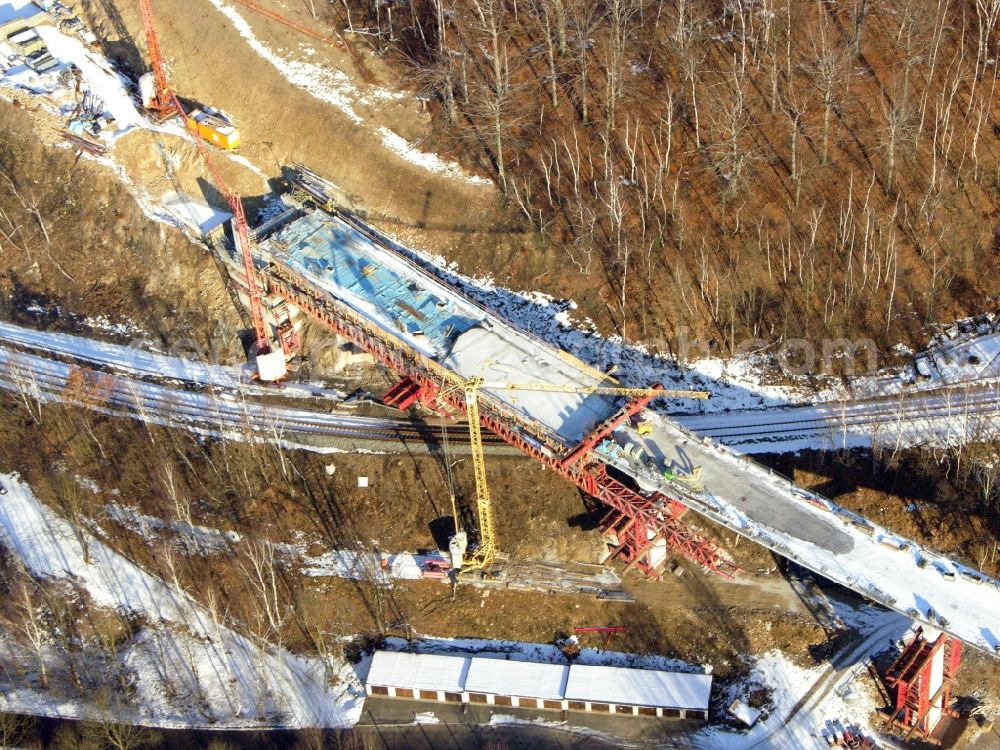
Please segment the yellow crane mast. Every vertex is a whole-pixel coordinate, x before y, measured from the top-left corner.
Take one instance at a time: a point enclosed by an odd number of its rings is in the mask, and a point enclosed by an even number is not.
[[[496,558],[494,515],[486,474],[485,458],[483,448],[478,401],[478,392],[482,385],[482,377],[468,379],[464,387],[466,408],[476,492],[476,503],[479,537],[477,546],[472,555],[461,566],[463,573],[479,570],[487,571]],[[465,544],[464,531],[456,534],[460,546]],[[455,518],[457,528],[458,517],[456,513]],[[460,555],[465,553],[463,548]]]

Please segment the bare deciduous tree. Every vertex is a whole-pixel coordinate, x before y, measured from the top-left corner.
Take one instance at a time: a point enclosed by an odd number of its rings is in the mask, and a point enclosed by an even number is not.
[[[22,744],[26,739],[31,727],[31,723],[29,719],[20,715],[11,713],[0,713],[0,748],[14,748]]]
[[[709,25],[708,6],[698,2],[692,6],[686,1],[679,2],[677,24],[674,36],[674,42],[688,88],[691,100],[696,147],[701,148],[700,120],[697,93],[697,87],[700,68],[707,53],[703,43]]]
[[[745,83],[734,68],[733,75],[727,83],[719,85],[716,89],[716,95],[712,102],[710,118],[711,142],[707,149],[718,172],[727,185],[722,195],[727,202],[742,189],[744,181],[744,170],[751,156],[749,146],[745,141],[745,134],[751,122]]]
[[[477,21],[476,31],[487,39],[483,50],[490,76],[479,88],[474,107],[475,114],[487,122],[499,185],[506,193],[507,183],[505,144],[510,135],[514,119],[514,92],[511,81],[508,43],[511,29],[506,23],[503,0],[473,0]]]
[[[101,747],[111,750],[151,750],[163,743],[163,735],[157,730],[136,724],[119,723],[110,719],[88,725],[84,733],[85,738]]]
[[[625,70],[629,40],[633,31],[632,26],[633,21],[640,12],[643,0],[606,0],[606,16],[608,20],[609,31],[606,49],[604,70],[605,80],[605,133],[609,133],[615,128],[617,105],[623,94]]]
[[[561,38],[559,35],[558,16],[561,6],[548,0],[531,0],[532,14],[544,39],[548,72],[548,88],[551,106],[555,109],[558,105],[559,74],[557,63],[558,57],[562,55],[565,48],[565,20],[562,27]]]
[[[829,138],[833,111],[839,100],[840,91],[850,70],[851,58],[849,51],[844,48],[840,41],[837,30],[833,28],[826,15],[825,11],[821,9],[818,30],[812,40],[813,51],[812,60],[806,67],[811,76],[822,103],[822,164],[826,164],[829,157]]]
[[[594,42],[591,36],[599,26],[603,18],[603,6],[596,0],[571,0],[570,11],[570,27],[572,31],[572,55],[574,66],[574,83],[581,120],[585,124],[589,123],[590,80],[592,59],[591,50]]]
[[[889,104],[884,101],[882,109],[884,122],[879,134],[879,146],[885,155],[886,163],[886,174],[885,183],[888,190],[893,190],[896,171],[897,160],[903,147],[913,143],[915,136],[915,124],[909,110],[905,107],[898,104]]]
[[[266,541],[247,541],[242,546],[243,555],[239,564],[256,595],[256,599],[259,630],[262,638],[275,641],[279,646],[282,642],[284,627],[288,620],[290,613],[279,585],[274,546]]]
[[[43,610],[36,605],[33,599],[32,594],[27,584],[22,583],[17,603],[17,609],[18,619],[14,624],[18,631],[23,634],[35,655],[39,676],[39,682],[42,689],[48,689],[48,670],[44,650],[49,638],[47,628],[43,621]],[[0,747],[8,747],[4,742],[0,736]]]

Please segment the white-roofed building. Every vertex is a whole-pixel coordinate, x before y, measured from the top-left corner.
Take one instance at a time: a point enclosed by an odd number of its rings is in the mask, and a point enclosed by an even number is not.
[[[391,697],[456,702],[463,702],[462,694],[470,661],[470,657],[383,651],[375,651],[366,685],[367,694]]]
[[[370,696],[534,709],[590,712],[622,715],[701,720],[707,720],[712,677],[708,675],[605,666],[571,665],[518,661],[477,656],[458,656],[376,651],[366,683],[366,692]]]
[[[0,41],[21,30],[34,27],[50,19],[38,5],[26,0],[6,0],[6,2],[0,2]]]
[[[712,679],[710,675],[633,669],[609,666],[595,666],[574,664],[570,670],[565,696],[569,709],[630,714],[706,719]]]
[[[530,662],[523,662],[486,658],[473,658],[466,678],[465,689],[470,703],[480,703],[531,708],[563,709],[563,695],[571,667],[564,665]]]

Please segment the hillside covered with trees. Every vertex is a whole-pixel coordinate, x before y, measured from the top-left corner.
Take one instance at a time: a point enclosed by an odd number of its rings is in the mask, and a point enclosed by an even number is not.
[[[504,195],[542,233],[549,271],[540,283],[553,293],[584,297],[585,312],[610,319],[619,333],[669,351],[685,329],[718,342],[725,353],[749,338],[869,336],[883,346],[919,339],[926,324],[984,310],[998,291],[1000,156],[997,53],[999,0],[769,0],[702,3],[678,0],[343,0],[338,21],[403,67],[436,107],[436,149],[451,151],[492,174]]]

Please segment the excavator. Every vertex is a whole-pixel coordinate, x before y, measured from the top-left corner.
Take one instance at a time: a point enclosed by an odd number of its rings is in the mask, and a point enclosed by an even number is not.
[[[207,107],[185,112],[170,88],[164,59],[155,27],[151,0],[140,0],[140,5],[151,69],[139,79],[139,88],[142,105],[150,115],[161,121],[169,119],[176,115],[182,118],[190,131],[196,132],[203,140],[229,152],[236,149],[242,144],[239,131],[222,113]]]

